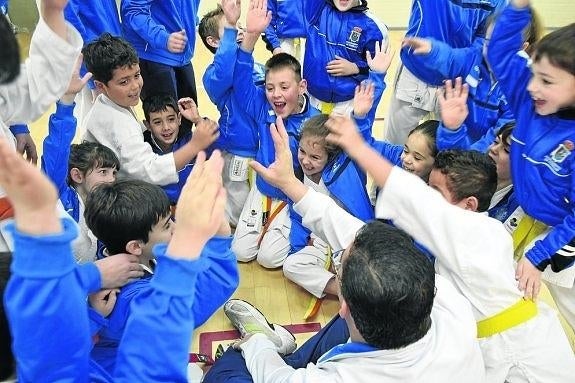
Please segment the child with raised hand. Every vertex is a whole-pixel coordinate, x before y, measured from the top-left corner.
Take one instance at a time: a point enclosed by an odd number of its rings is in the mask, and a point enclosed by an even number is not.
[[[189,345],[194,325],[191,313],[198,284],[198,275],[210,266],[210,261],[203,255],[203,247],[222,225],[225,196],[221,181],[222,158],[217,152],[207,162],[203,154],[198,157],[197,164],[182,194],[176,215],[180,223],[169,245],[156,247],[159,260],[156,275],[152,278],[148,294],[135,299],[133,307],[137,312],[128,323],[120,346],[118,367],[111,376],[89,358],[91,344],[84,292],[78,266],[74,264],[69,245],[76,231],[66,220],[60,221],[53,210],[57,199],[57,191],[48,179],[14,152],[4,140],[0,140],[0,183],[6,191],[15,209],[16,224],[11,226],[15,239],[13,273],[6,292],[7,311],[12,328],[13,348],[17,363],[19,381],[85,381],[89,379],[105,382],[156,382],[160,380],[185,382]],[[153,344],[156,352],[141,352],[142,344]],[[46,348],[34,347],[41,342],[46,342]]]
[[[83,212],[87,196],[93,188],[101,183],[109,183],[114,181],[116,173],[120,167],[119,161],[115,154],[108,148],[97,143],[85,142],[71,145],[76,132],[77,121],[73,114],[75,106],[74,99],[91,77],[90,72],[80,78],[79,72],[82,61],[80,57],[78,61],[67,91],[56,104],[56,111],[49,117],[48,134],[43,143],[43,155],[41,161],[41,168],[57,187],[60,201],[66,211],[79,225],[80,232],[78,238],[73,243],[73,252],[76,260],[80,263],[95,261],[97,252],[97,240],[86,226]]]
[[[172,153],[192,141],[199,147],[207,148],[218,138],[218,131],[212,129],[213,124],[200,123],[202,119],[192,98],[183,98],[177,101],[169,94],[156,94],[150,96],[143,101],[142,106],[145,118],[144,123],[148,131],[144,132],[144,140],[151,146],[154,153],[161,155]],[[161,186],[169,197],[171,205],[175,206],[193,166],[193,160],[178,171],[178,182]],[[195,132],[191,132],[181,126],[182,116],[196,125]]]
[[[521,33],[531,18],[530,2],[526,0],[513,0],[503,12],[495,25],[487,54],[489,62],[516,117],[517,123],[512,135],[511,156],[511,172],[516,195],[520,205],[529,216],[549,226],[549,232],[540,236],[519,262],[517,268],[517,280],[526,297],[537,297],[542,271],[549,282],[548,286],[560,310],[571,326],[575,328],[575,290],[573,286],[575,278],[574,256],[575,232],[575,215],[574,211],[575,189],[573,180],[575,169],[575,158],[573,154],[575,138],[575,24],[571,24],[546,35],[537,45],[531,56],[532,64],[529,68],[525,59],[515,53],[520,49],[522,42]]]
[[[132,108],[138,104],[143,82],[140,72],[139,59],[134,49],[127,41],[104,33],[100,38],[86,45],[83,50],[87,69],[92,73],[97,89],[101,92],[84,121],[86,127],[84,139],[91,142],[97,142],[109,147],[119,158],[121,166],[119,176],[143,180],[158,185],[165,185],[178,182],[178,171],[188,165],[200,151],[206,148],[210,143],[200,145],[195,140],[191,140],[173,152],[161,155],[156,154],[144,140],[143,133],[145,129]],[[198,124],[203,125],[217,138],[218,127],[213,121],[201,119]],[[186,111],[181,112],[186,118]]]
[[[214,61],[207,67],[203,77],[203,82],[205,90],[212,102],[216,105],[220,115],[218,122],[220,127],[220,136],[213,146],[223,151],[225,161],[223,179],[225,188],[228,192],[226,212],[229,222],[234,227],[238,225],[239,218],[251,188],[248,162],[250,158],[254,158],[258,150],[258,123],[245,112],[243,101],[238,101],[233,95],[234,70],[229,66],[236,61],[240,43],[245,35],[237,26],[241,11],[241,4],[239,0],[223,0],[221,5],[203,16],[198,27],[199,36],[208,50],[214,54]],[[265,67],[259,63],[254,63],[251,75],[254,84],[261,86],[265,80]]]
[[[271,14],[267,9],[267,0],[251,0],[247,15],[247,30],[237,54],[237,58],[234,69],[232,95],[256,124],[259,138],[259,147],[255,157],[261,162],[269,165],[273,160],[273,145],[268,127],[278,116],[283,118],[288,130],[292,136],[292,148],[295,154],[297,143],[296,138],[300,132],[302,123],[320,112],[310,104],[306,91],[306,81],[301,78],[301,66],[293,56],[283,53],[275,55],[266,62],[265,88],[258,87],[252,82],[253,64],[253,49],[260,35],[270,23]],[[234,237],[233,248],[238,260],[246,262],[255,259],[265,268],[273,268],[281,266],[290,249],[288,238],[291,223],[288,212],[287,199],[280,190],[268,184],[258,176],[251,189],[239,218]]]
[[[368,11],[367,0],[308,0],[304,2],[307,30],[305,56],[303,63],[303,76],[308,82],[308,91],[311,96],[311,103],[324,113],[328,114],[333,110],[341,114],[349,114],[352,110],[352,103],[355,87],[368,77],[369,65],[365,58],[367,52],[375,53],[375,43],[382,43],[381,49],[385,51],[388,45],[388,34],[387,27],[377,19]],[[370,117],[373,121],[378,103],[375,103],[370,112]]]

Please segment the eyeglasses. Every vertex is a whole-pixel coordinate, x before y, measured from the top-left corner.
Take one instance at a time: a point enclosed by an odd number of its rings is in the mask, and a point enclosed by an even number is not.
[[[341,277],[342,257],[343,253],[346,249],[341,249],[339,250],[331,253],[331,261],[335,271],[336,276],[339,278]]]

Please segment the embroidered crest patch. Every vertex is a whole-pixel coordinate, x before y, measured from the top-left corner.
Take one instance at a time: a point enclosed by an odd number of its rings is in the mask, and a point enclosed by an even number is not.
[[[574,147],[574,145],[572,141],[566,140],[555,149],[551,152],[550,157],[553,162],[558,163],[562,163],[571,153]]]
[[[349,48],[355,49],[358,47],[358,43],[361,37],[362,32],[362,28],[355,26],[352,30],[350,34],[346,43],[346,46],[351,47]]]

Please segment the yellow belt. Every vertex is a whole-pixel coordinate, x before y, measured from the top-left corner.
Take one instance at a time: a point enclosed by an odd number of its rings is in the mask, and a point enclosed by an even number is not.
[[[485,338],[503,332],[527,321],[536,316],[538,312],[536,304],[531,300],[521,299],[515,304],[497,314],[477,322],[477,338]]]
[[[331,114],[335,106],[335,103],[331,103],[322,101],[320,101],[320,108],[319,108],[322,114]]]
[[[541,222],[536,220],[526,214],[520,221],[516,229],[512,234],[514,249],[514,258],[517,262],[522,257],[526,246],[530,244],[534,239],[547,230],[547,225]]]

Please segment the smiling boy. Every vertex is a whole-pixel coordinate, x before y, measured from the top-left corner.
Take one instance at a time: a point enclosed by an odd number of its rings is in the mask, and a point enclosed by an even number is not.
[[[161,155],[156,154],[144,141],[143,132],[146,128],[138,119],[133,108],[138,104],[143,82],[140,72],[139,59],[133,47],[121,38],[103,34],[99,39],[87,45],[83,50],[86,67],[92,74],[97,89],[100,93],[84,122],[86,131],[84,140],[100,143],[112,149],[119,159],[121,166],[119,177],[128,177],[142,180],[159,185],[166,185],[178,182],[178,171],[182,170],[204,148],[192,139],[174,152]],[[206,121],[201,124],[208,124],[213,136],[217,139],[218,129],[217,124]],[[192,118],[190,109],[179,111],[187,118]]]
[[[298,145],[297,141],[303,122],[320,112],[310,104],[306,94],[307,84],[301,76],[301,66],[297,59],[287,53],[279,53],[268,60],[265,65],[266,72],[264,88],[255,86],[251,79],[254,62],[252,54],[256,42],[271,20],[271,15],[267,10],[266,0],[253,0],[247,15],[247,31],[237,53],[237,59],[234,69],[233,97],[242,105],[249,116],[258,125],[259,147],[255,157],[259,162],[268,165],[273,162],[274,156],[273,144],[269,131],[269,123],[275,123],[277,116],[283,119],[291,139],[291,147],[295,157]],[[239,219],[232,246],[238,260],[246,262],[255,259],[264,267],[273,268],[281,266],[290,249],[289,238],[291,222],[286,205],[287,197],[278,189],[267,183],[262,178],[257,177],[248,197]]]
[[[205,149],[215,141],[218,135],[212,128],[216,122],[202,118],[199,114],[195,102],[190,98],[182,98],[177,102],[170,94],[155,94],[145,99],[142,105],[145,118],[144,124],[147,129],[144,133],[144,139],[151,147],[154,153],[161,155],[172,153],[193,141],[197,147]],[[162,186],[172,205],[176,205],[177,200],[194,164],[190,162],[178,171],[178,182],[173,183]],[[182,117],[180,110],[187,111],[187,119],[197,126],[193,134],[186,129],[181,127]]]

